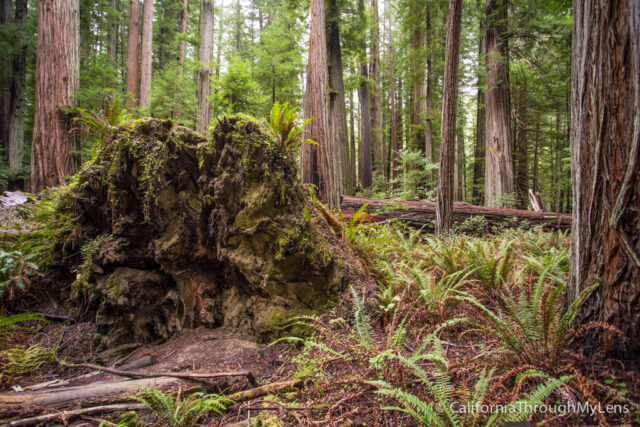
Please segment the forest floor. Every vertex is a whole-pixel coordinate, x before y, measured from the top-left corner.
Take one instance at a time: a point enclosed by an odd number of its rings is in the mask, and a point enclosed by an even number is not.
[[[569,239],[565,232],[544,232],[539,229],[496,230],[483,236],[458,235],[442,239],[394,223],[376,224],[359,223],[356,214],[344,226],[343,241],[361,256],[377,281],[351,284],[334,310],[319,317],[298,319],[308,333],[284,338],[271,346],[231,330],[196,328],[164,342],[101,351],[93,346],[94,324],[74,322],[54,303],[18,308],[52,315],[48,323],[30,321],[3,337],[3,349],[48,349],[51,357],[32,360],[13,358],[4,350],[0,356],[2,396],[34,393],[29,386],[50,384],[36,393],[55,391],[57,386],[109,385],[124,378],[73,364],[84,363],[116,367],[151,357],[152,363],[135,371],[186,373],[250,371],[260,386],[286,385],[230,401],[222,417],[210,411],[200,422],[209,425],[245,426],[252,425],[500,425],[504,422],[528,420],[554,426],[597,425],[640,425],[640,373],[637,366],[581,347],[587,328],[572,329],[572,309],[562,303],[568,267]],[[188,425],[169,421],[169,409],[137,410],[137,415],[112,413],[83,415],[69,419],[69,425]],[[83,407],[132,402],[128,392],[82,400],[78,399],[50,407],[0,406],[0,422]],[[197,389],[225,396],[239,396],[238,391],[259,389],[242,376],[159,386],[185,403],[185,395]],[[553,409],[508,412],[524,404]],[[482,411],[482,405],[508,408],[504,413]],[[54,425],[66,417],[63,413],[45,425]]]

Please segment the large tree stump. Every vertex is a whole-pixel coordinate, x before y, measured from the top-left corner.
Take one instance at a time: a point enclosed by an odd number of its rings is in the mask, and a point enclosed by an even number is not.
[[[234,116],[220,120],[209,140],[169,121],[149,119],[129,128],[123,128],[106,140],[94,161],[87,164],[63,198],[60,211],[76,218],[76,231],[70,234],[64,252],[71,252],[69,242],[82,234],[82,260],[78,255],[66,261],[65,267],[77,272],[71,295],[74,306],[87,317],[95,317],[102,343],[110,346],[126,342],[149,342],[198,325],[235,327],[265,338],[273,337],[278,326],[292,317],[326,308],[339,289],[343,275],[334,261],[335,248],[328,228],[312,220],[313,208],[298,181],[295,163],[261,124],[246,116]]]

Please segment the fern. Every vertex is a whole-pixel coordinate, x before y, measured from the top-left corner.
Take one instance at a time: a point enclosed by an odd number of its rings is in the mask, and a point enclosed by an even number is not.
[[[223,415],[226,408],[232,401],[222,396],[213,394],[194,393],[185,398],[180,396],[174,397],[157,389],[143,388],[144,396],[134,398],[143,404],[159,419],[165,423],[170,427],[187,427],[194,426],[202,416],[209,412],[214,412],[219,415]]]
[[[307,143],[317,145],[316,141],[302,138],[302,133],[304,128],[312,119],[303,119],[294,107],[289,107],[288,101],[281,105],[277,100],[272,107],[269,119],[269,129],[275,137],[283,152],[291,155],[295,154],[302,144]]]

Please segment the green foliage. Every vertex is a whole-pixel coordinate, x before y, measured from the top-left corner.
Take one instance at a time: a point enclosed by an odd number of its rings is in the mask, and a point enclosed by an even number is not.
[[[294,107],[289,107],[289,103],[280,104],[277,100],[273,106],[269,118],[269,129],[274,135],[282,151],[292,156],[296,155],[301,145],[305,143],[316,144],[316,142],[310,139],[302,139],[302,133],[304,128],[312,119],[303,119]]]
[[[97,113],[93,111],[78,107],[72,108],[79,115],[73,119],[78,122],[82,127],[76,130],[99,138],[103,138],[114,133],[120,127],[126,125],[133,125],[132,114],[129,114],[120,97],[116,95],[111,102],[105,98],[104,108]]]
[[[0,378],[10,380],[31,373],[45,365],[53,363],[58,350],[57,346],[50,348],[46,348],[36,344],[28,347],[18,346],[0,352],[0,369],[1,371]]]
[[[183,398],[179,393],[177,398],[156,389],[144,388],[144,396],[134,398],[144,404],[161,422],[170,427],[187,427],[194,426],[203,415],[213,412],[222,416],[226,408],[232,401],[222,396],[213,394],[195,393]]]
[[[33,277],[39,274],[39,268],[37,264],[33,262],[35,256],[33,253],[26,255],[17,250],[8,252],[0,248],[0,298],[7,292],[9,293],[8,299],[12,300],[17,287],[22,292],[30,284]]]
[[[519,284],[516,296],[504,289],[497,293],[499,303],[492,308],[488,308],[472,295],[466,292],[457,299],[466,302],[476,310],[483,322],[477,325],[482,331],[498,340],[505,350],[524,363],[540,366],[554,367],[560,355],[578,335],[572,326],[582,304],[598,285],[596,284],[583,290],[577,299],[566,308],[564,302],[565,288],[564,283],[548,282],[544,272],[534,285],[523,283]]]
[[[212,96],[214,104],[215,110],[218,114],[226,113],[227,114],[244,113],[252,115],[259,116],[260,111],[260,107],[263,102],[263,96],[259,86],[253,77],[250,62],[244,61],[238,57],[233,57],[228,65],[227,72],[221,76],[219,80],[215,81],[215,89]]]
[[[45,318],[41,314],[37,313],[21,313],[17,314],[7,316],[0,315],[0,343],[4,341],[9,333],[17,329],[24,329],[16,325],[19,323],[30,321],[36,321],[47,322]]]
[[[399,355],[389,355],[390,358],[397,359],[415,375],[430,395],[430,400],[424,400],[408,391],[381,380],[370,382],[379,388],[377,393],[390,397],[401,403],[402,407],[386,406],[382,409],[402,411],[408,414],[419,423],[426,426],[472,426],[479,425],[479,412],[456,412],[456,408],[477,408],[483,404],[487,389],[492,379],[495,369],[481,371],[472,389],[468,389],[463,385],[458,390],[453,384],[448,372],[448,363],[439,340],[435,339],[430,353],[409,358]],[[501,425],[505,422],[525,421],[534,409],[544,404],[544,400],[554,391],[572,378],[571,376],[564,376],[557,379],[551,379],[541,384],[522,398],[503,404],[504,409],[491,414],[484,426]],[[421,365],[425,361],[433,362],[429,370]],[[538,372],[534,372],[530,375],[547,376]]]
[[[161,71],[157,73],[153,81],[150,107],[150,111],[153,116],[164,119],[169,118],[184,124],[187,127],[193,128],[195,124],[195,119],[197,111],[196,87],[190,72],[192,67],[187,67],[181,75],[180,70],[180,66],[176,63],[169,63]]]

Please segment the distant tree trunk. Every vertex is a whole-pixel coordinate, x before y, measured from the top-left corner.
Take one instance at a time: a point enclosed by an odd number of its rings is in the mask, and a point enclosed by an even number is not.
[[[8,165],[10,170],[16,170],[22,165],[24,153],[24,122],[25,100],[26,72],[27,50],[27,43],[21,38],[20,43],[12,57],[12,66],[8,115],[8,126],[7,155]],[[28,0],[16,0],[15,5],[14,24],[20,27],[24,27],[28,14]]]
[[[220,70],[222,50],[223,40],[222,36],[223,34],[223,23],[222,14],[221,12],[218,21],[219,26],[218,29],[218,37],[216,45],[216,61],[215,65],[216,79],[220,79]]]
[[[405,137],[404,132],[404,119],[403,96],[403,80],[400,76],[398,79],[398,96],[396,109],[397,125],[397,142],[398,150],[402,150],[405,146],[404,141]]]
[[[316,185],[320,199],[328,204],[331,209],[339,206],[339,197],[337,181],[343,178],[336,173],[339,169],[334,163],[334,157],[329,124],[329,110],[327,64],[327,48],[324,0],[311,0],[311,19],[308,68],[304,106],[304,117],[312,119],[303,132],[303,137],[314,139],[319,145],[304,144],[302,148],[301,163],[301,170],[302,182]]]
[[[182,8],[180,12],[180,18],[178,30],[180,38],[178,48],[178,61],[180,69],[180,75],[182,76],[184,69],[185,47],[185,38],[187,26],[187,18],[188,0],[182,0]]]
[[[485,63],[485,36],[484,19],[480,18],[478,45],[477,101],[476,122],[476,135],[474,149],[474,160],[472,190],[472,200],[474,204],[480,205],[484,204],[484,184],[485,140],[485,129],[486,125],[485,110],[485,93],[484,88],[485,84],[483,63]],[[479,5],[482,6],[484,0],[478,0]]]
[[[117,0],[110,0],[109,20],[108,47],[108,54],[114,64],[116,63],[117,33],[118,35],[117,4]]]
[[[329,89],[329,119],[331,130],[331,136],[334,146],[335,167],[340,170],[339,175],[343,178],[336,183],[338,194],[351,194],[351,178],[349,170],[349,143],[347,129],[342,57],[341,52],[338,20],[340,15],[336,0],[329,0],[326,17],[327,31],[328,71]]]
[[[528,155],[528,116],[527,112],[529,100],[525,93],[521,93],[518,102],[518,115],[515,126],[517,130],[516,139],[516,177],[515,181],[517,198],[519,208],[526,209],[529,199],[528,189],[529,185],[529,181],[528,164],[529,160]],[[523,85],[526,89],[526,80]]]
[[[370,88],[371,104],[371,121],[372,143],[374,170],[376,175],[384,175],[384,147],[382,129],[381,86],[380,67],[380,36],[379,25],[378,0],[371,0],[372,19],[371,24],[371,52],[370,75],[373,82],[373,88]]]
[[[360,82],[358,91],[360,108],[360,133],[359,166],[359,177],[362,188],[368,188],[372,183],[372,138],[370,114],[369,95],[369,91],[367,67],[365,62],[361,62],[359,65]]]
[[[540,127],[539,123],[536,123],[535,140],[534,151],[533,172],[532,183],[532,187],[535,192],[539,191],[538,180],[539,156],[539,137]]]
[[[410,147],[414,150],[423,149],[426,144],[424,119],[426,104],[425,106],[426,90],[424,66],[422,62],[420,53],[424,47],[425,35],[420,25],[415,25],[411,33],[412,64],[410,82],[410,98],[409,133]]]
[[[507,33],[507,0],[486,0],[486,7],[486,91],[486,127],[485,136],[486,140],[485,159],[485,203],[490,206],[503,206],[508,197],[512,196],[514,192],[513,162],[510,129],[510,106]]]
[[[202,4],[201,23],[201,40],[199,54],[199,59],[200,65],[197,77],[197,91],[198,111],[196,119],[196,131],[205,134],[210,120],[210,102],[209,98],[210,92],[210,79],[211,63],[213,59],[214,19],[214,4],[213,0],[203,0]]]
[[[140,32],[140,0],[130,0],[129,32],[128,37],[127,81],[127,91],[131,98],[129,104],[132,109],[139,105],[139,54]]]
[[[455,202],[464,200],[464,136],[463,121],[458,118],[456,127],[455,146],[454,178],[454,186],[453,201]],[[459,98],[457,112],[459,109],[461,100]]]
[[[235,4],[236,12],[236,23],[235,21],[236,26],[235,31],[235,42],[236,54],[240,55],[242,48],[242,26],[243,22],[242,9],[240,2],[240,0],[236,0],[236,6]]]
[[[354,112],[355,108],[353,96],[353,91],[350,91],[350,151],[351,185],[351,189],[355,188],[357,185],[356,152],[355,135]]]
[[[397,126],[395,88],[393,61],[393,46],[392,15],[391,0],[386,0],[386,7],[388,23],[388,49],[387,56],[388,61],[389,81],[390,109],[390,155],[389,166],[390,170],[388,176],[393,179],[396,177],[397,159],[398,144],[397,143]]]
[[[570,281],[570,299],[575,299],[583,289],[600,280],[601,284],[582,307],[581,316],[583,321],[604,321],[622,330],[624,340],[608,332],[599,332],[593,346],[611,351],[616,357],[636,361],[640,350],[640,217],[640,89],[640,4],[634,0],[608,2],[601,0],[574,1],[572,65],[572,101],[571,122],[573,209]]]
[[[141,53],[140,94],[140,106],[144,108],[149,107],[151,98],[152,61],[152,49],[153,27],[153,0],[144,0],[143,9],[143,23],[142,30]]]
[[[12,71],[11,56],[4,54],[0,59],[0,147],[9,158],[9,137],[10,129],[9,124],[11,97],[10,87],[12,79]],[[13,5],[13,1],[7,0],[0,1],[0,25],[4,26],[12,23],[14,19]]]
[[[450,232],[453,221],[453,207],[454,173],[456,126],[456,112],[458,100],[458,72],[462,7],[462,0],[450,0],[447,22],[447,28],[443,98],[443,106],[441,132],[442,137],[437,190],[436,229],[436,234],[446,234]]]
[[[433,150],[433,138],[432,119],[433,87],[432,89],[433,81],[432,52],[433,48],[432,43],[431,7],[431,2],[427,2],[426,19],[426,31],[427,55],[426,97],[425,111],[426,117],[425,142],[425,156],[427,163],[431,163],[434,161]]]
[[[180,12],[180,19],[178,29],[179,36],[178,53],[179,77],[182,78],[184,74],[185,43],[186,28],[187,22],[187,16],[188,0],[182,0],[182,8]],[[177,103],[173,109],[173,117],[176,119],[180,119],[182,114]]]
[[[36,69],[35,78],[36,82],[35,93],[33,137],[31,151],[31,191],[38,192],[49,187],[64,184],[66,177],[72,175],[79,166],[79,157],[77,153],[76,138],[69,133],[68,120],[59,107],[71,106],[79,84],[79,0],[39,0],[38,6],[37,31],[38,35]]]

